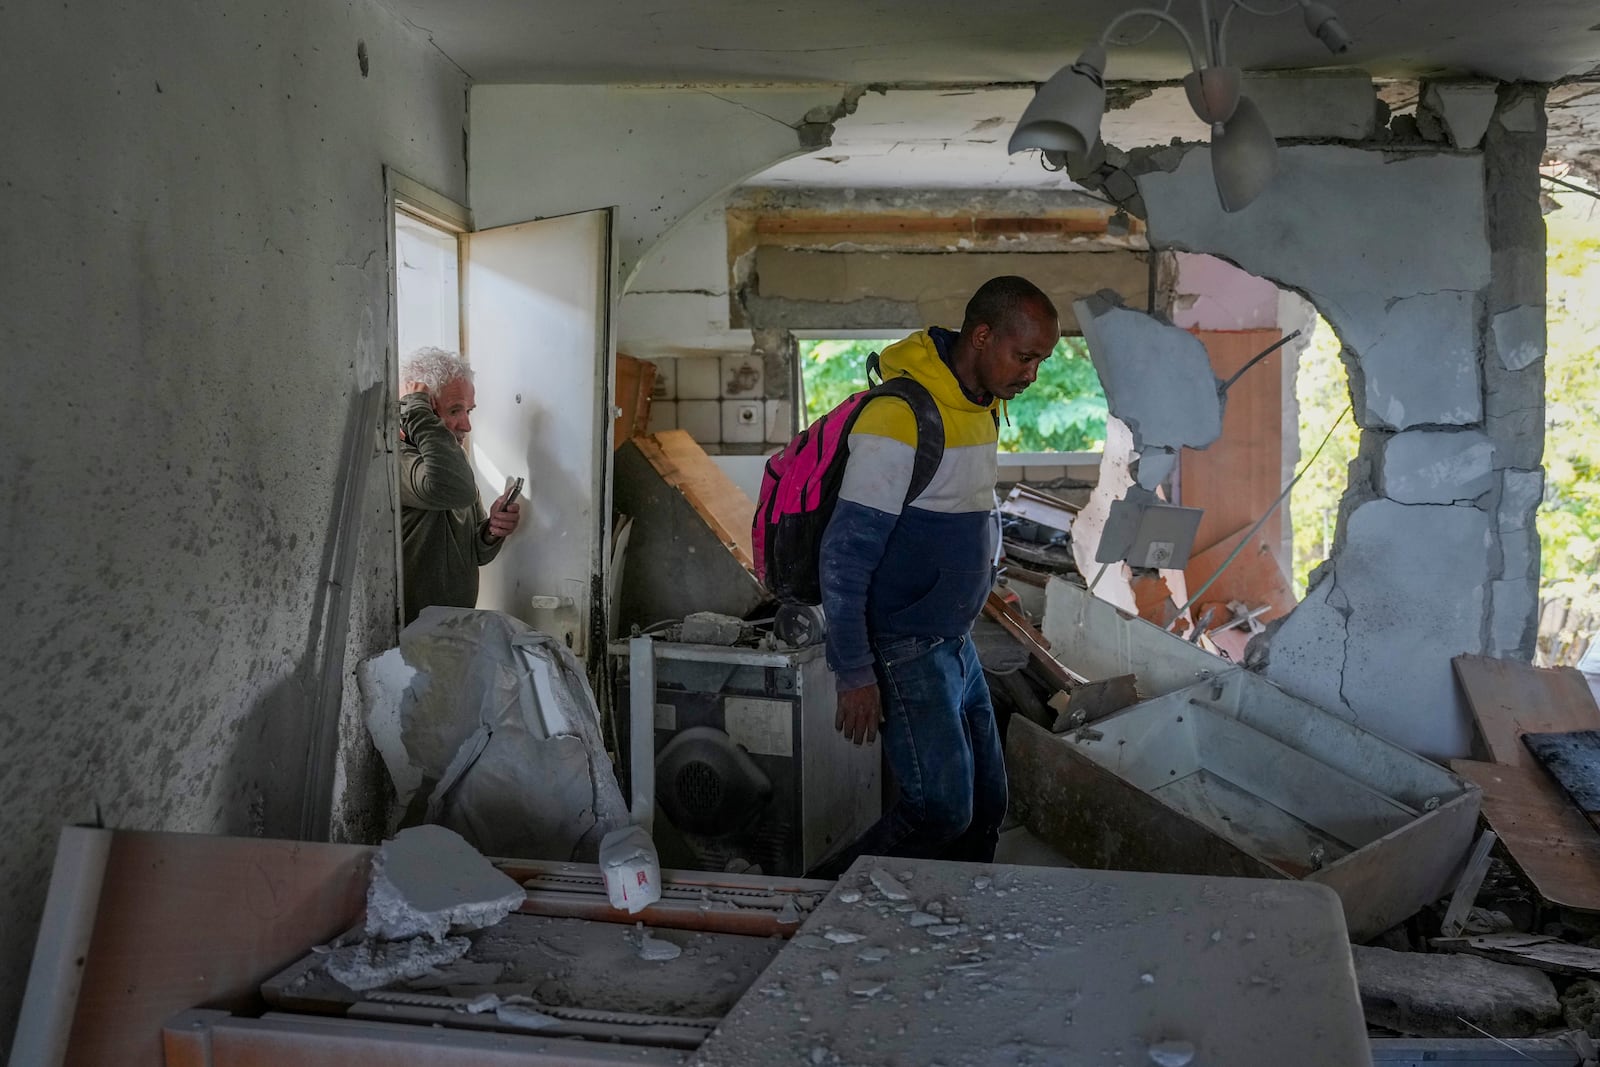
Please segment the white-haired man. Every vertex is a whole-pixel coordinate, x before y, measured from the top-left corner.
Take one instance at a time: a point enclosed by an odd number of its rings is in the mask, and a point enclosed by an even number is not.
[[[505,537],[514,531],[520,519],[519,506],[500,497],[485,514],[464,445],[476,401],[470,366],[458,355],[438,348],[421,348],[402,363],[403,395],[399,405],[402,545],[406,623],[412,622],[426,605],[475,608],[478,592],[478,568],[496,558]]]

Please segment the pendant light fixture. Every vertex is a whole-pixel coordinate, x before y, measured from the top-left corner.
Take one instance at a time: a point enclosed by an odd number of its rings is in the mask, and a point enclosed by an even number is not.
[[[1165,25],[1177,31],[1185,42],[1192,70],[1183,83],[1193,113],[1211,128],[1213,176],[1224,211],[1237,212],[1253,201],[1278,173],[1277,145],[1257,106],[1241,93],[1242,71],[1227,62],[1224,40],[1229,20],[1237,8],[1263,17],[1284,14],[1297,9],[1302,12],[1306,29],[1335,54],[1348,50],[1352,40],[1331,8],[1314,0],[1294,0],[1282,9],[1263,11],[1241,0],[1228,0],[1220,19],[1213,18],[1211,0],[1197,0],[1204,34],[1203,49],[1197,48],[1194,37],[1171,13],[1171,0],[1166,9],[1140,8],[1119,13],[1075,62],[1061,69],[1039,88],[1021,117],[1008,143],[1008,153],[1039,149],[1051,163],[1076,171],[1098,146],[1105,99],[1106,47],[1117,29],[1132,18],[1152,18],[1156,23],[1151,32]]]

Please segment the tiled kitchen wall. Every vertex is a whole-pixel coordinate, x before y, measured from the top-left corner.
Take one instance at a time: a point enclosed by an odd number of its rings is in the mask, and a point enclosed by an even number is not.
[[[789,401],[768,398],[763,359],[749,355],[660,358],[654,360],[657,370],[649,427],[652,432],[674,428],[685,430],[709,452],[761,452],[786,443],[793,434]]]

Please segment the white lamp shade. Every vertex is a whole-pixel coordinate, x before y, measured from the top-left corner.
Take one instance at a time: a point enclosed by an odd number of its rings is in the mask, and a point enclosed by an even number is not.
[[[1238,67],[1207,67],[1193,71],[1184,78],[1184,87],[1190,104],[1196,115],[1209,125],[1228,122],[1239,102],[1242,73]]]
[[[1102,46],[1094,45],[1085,51],[1074,64],[1061,69],[1040,87],[1022,115],[1009,141],[1008,153],[1037,149],[1068,153],[1069,157],[1086,153],[1098,142],[1100,121],[1105,107],[1104,71],[1105,55]]]
[[[1303,13],[1307,30],[1318,38],[1331,53],[1340,54],[1348,51],[1353,43],[1353,39],[1345,29],[1334,11],[1326,5],[1315,0],[1302,0]]]
[[[1222,207],[1227,212],[1236,212],[1250,204],[1274,178],[1278,170],[1277,145],[1269,128],[1256,107],[1248,97],[1241,96],[1232,117],[1218,129],[1214,129],[1211,151],[1213,174]]]

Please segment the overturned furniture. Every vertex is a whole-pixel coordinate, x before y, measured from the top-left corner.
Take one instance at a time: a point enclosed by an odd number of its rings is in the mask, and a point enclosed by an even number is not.
[[[1065,735],[1054,735],[1026,721],[1013,723],[1007,744],[1014,799],[1028,828],[1077,862],[1104,868],[1305,879],[1327,884],[1341,895],[1352,937],[1373,937],[1444,894],[1471,840],[1478,815],[1479,791],[1436,765],[1285,693],[1237,667],[1213,679],[1132,707]]]
[[[1063,662],[1095,678],[1131,670],[1159,696],[1059,736],[1026,721],[1012,722],[1007,749],[1014,802],[1026,827],[1079,864],[1116,869],[1303,879],[1328,885],[1341,896],[1351,937],[1365,941],[1446,894],[1474,835],[1481,792],[1444,768],[1306,702],[1107,604],[1081,602],[1082,591],[1053,586],[1047,629]],[[1105,608],[1126,628],[1065,625],[1065,615],[1099,616]]]

